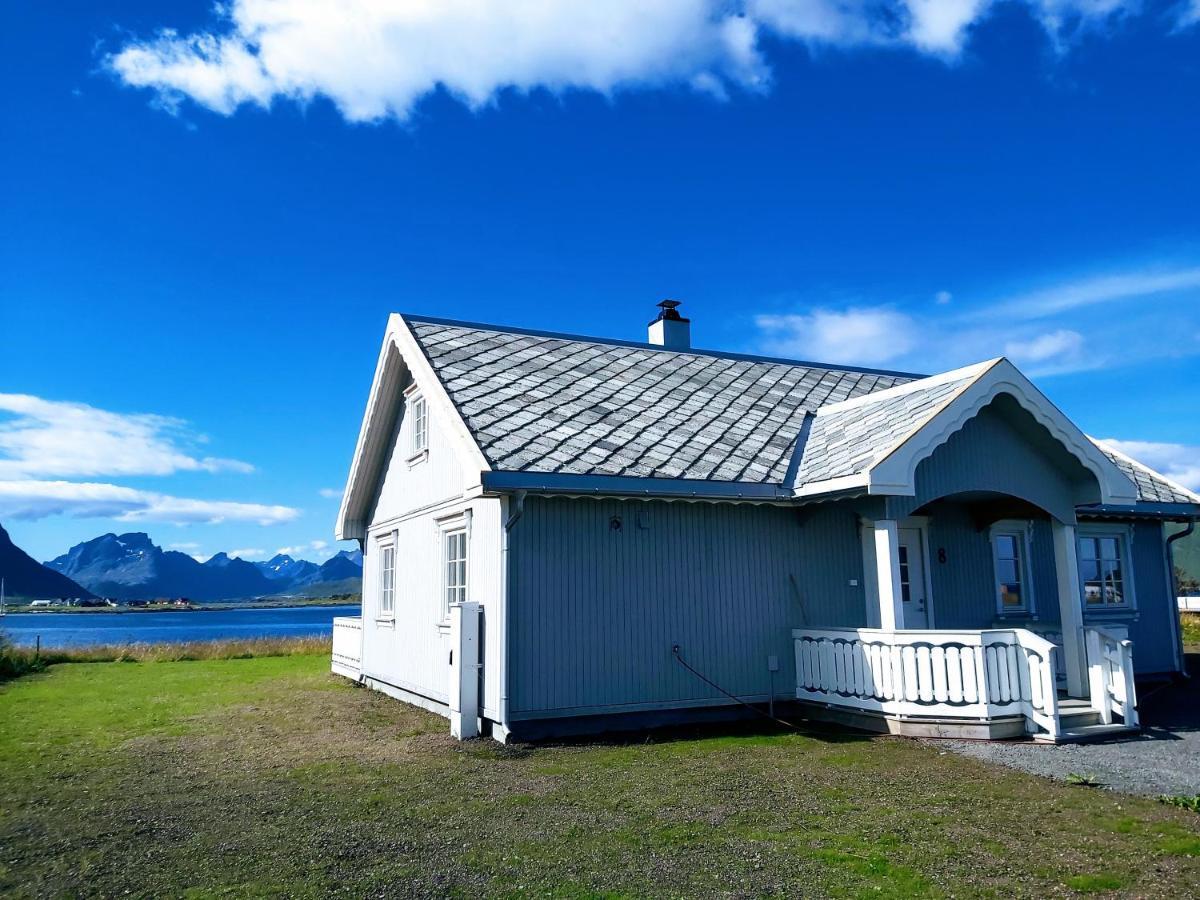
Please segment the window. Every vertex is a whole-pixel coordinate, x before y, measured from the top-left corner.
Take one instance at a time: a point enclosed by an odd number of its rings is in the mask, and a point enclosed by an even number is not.
[[[380,556],[379,613],[381,618],[393,618],[395,606],[395,547],[390,545],[380,547]]]
[[[1117,533],[1102,533],[1081,534],[1078,541],[1078,556],[1085,609],[1125,608],[1130,605],[1127,590],[1127,572],[1124,564],[1126,552],[1124,535]]]
[[[994,523],[990,532],[992,549],[997,612],[1000,616],[1023,615],[1032,615],[1035,611],[1030,560],[1031,534],[1032,523],[1021,520],[1005,520]]]
[[[411,398],[412,432],[412,442],[411,451],[414,456],[428,451],[428,430],[426,401],[422,396],[416,395]]]
[[[465,602],[467,598],[467,565],[468,561],[467,534],[464,528],[444,532],[443,539],[444,605],[443,613],[448,615],[450,605],[454,603]]]

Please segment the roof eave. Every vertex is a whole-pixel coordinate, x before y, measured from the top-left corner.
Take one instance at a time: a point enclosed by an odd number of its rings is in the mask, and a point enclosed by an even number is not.
[[[732,482],[717,482],[700,479],[654,478],[623,476],[493,470],[481,474],[482,489],[488,493],[505,493],[519,491],[550,494],[677,499],[712,499],[758,501],[785,501],[793,499],[791,492],[774,483]]]

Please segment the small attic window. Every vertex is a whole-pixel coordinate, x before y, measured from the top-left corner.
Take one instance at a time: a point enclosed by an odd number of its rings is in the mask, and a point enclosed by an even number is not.
[[[414,456],[428,452],[428,429],[426,400],[423,396],[416,394],[409,398],[412,420],[411,442],[410,453]]]

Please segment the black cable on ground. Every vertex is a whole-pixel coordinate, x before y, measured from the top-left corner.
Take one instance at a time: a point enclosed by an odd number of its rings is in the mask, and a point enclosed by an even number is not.
[[[799,733],[810,734],[824,734],[815,730],[803,728],[792,723],[774,716],[728,691],[696,669],[682,657],[679,645],[675,643],[672,647],[672,653],[675,659],[686,669],[705,683],[733,701],[751,710],[760,716]]]

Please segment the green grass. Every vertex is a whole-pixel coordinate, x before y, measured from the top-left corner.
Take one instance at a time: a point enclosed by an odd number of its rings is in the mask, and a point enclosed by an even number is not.
[[[0,687],[0,896],[262,896],[266,895],[623,897],[628,896],[1036,896],[1100,891],[1145,896],[1186,895],[1200,880],[1200,819],[1185,810],[1112,792],[1079,790],[900,739],[701,730],[628,742],[503,747],[486,741],[453,743],[443,720],[329,675],[327,656],[315,655],[220,660],[59,665]]]
[[[1194,651],[1200,650],[1200,613],[1185,612],[1181,614],[1181,619],[1183,642],[1188,649]]]

